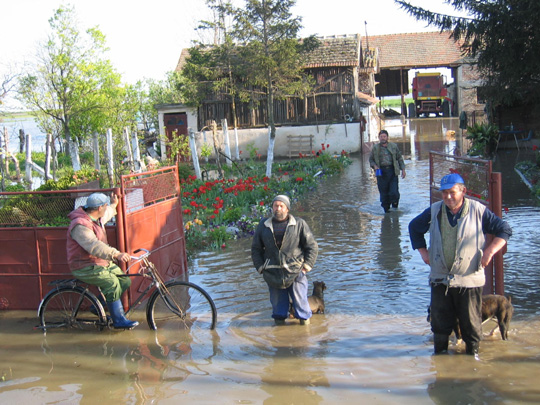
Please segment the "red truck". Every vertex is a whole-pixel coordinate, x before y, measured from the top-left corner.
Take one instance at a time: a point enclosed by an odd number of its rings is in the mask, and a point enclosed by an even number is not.
[[[441,115],[446,117],[450,116],[450,100],[447,96],[448,92],[444,80],[444,76],[437,72],[431,73],[422,73],[416,72],[416,76],[413,78],[412,91],[415,109],[409,108],[409,117],[420,117],[423,115],[428,118],[430,114]]]

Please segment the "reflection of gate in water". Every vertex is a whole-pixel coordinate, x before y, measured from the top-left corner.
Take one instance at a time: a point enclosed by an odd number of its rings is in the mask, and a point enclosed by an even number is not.
[[[145,248],[152,252],[150,259],[156,266],[160,274],[165,280],[187,276],[187,260],[178,175],[176,167],[169,167],[153,171],[122,176],[122,193],[125,197],[125,212],[124,231],[127,251],[132,252],[139,248]],[[143,292],[145,285],[140,278],[135,278],[131,288]],[[133,267],[132,272],[136,272],[138,268]]]
[[[459,173],[464,180],[467,190],[467,197],[479,202],[485,205],[498,216],[502,218],[502,178],[501,173],[492,171],[492,161],[451,155],[435,152],[430,152],[430,204],[442,200],[442,194],[439,188],[441,177],[451,173]],[[491,263],[485,268],[486,278],[486,284],[484,288],[484,293],[489,294],[494,292],[498,294],[504,294],[504,282],[503,255],[506,251],[506,247],[495,255]],[[492,239],[492,235],[486,235],[487,243]]]

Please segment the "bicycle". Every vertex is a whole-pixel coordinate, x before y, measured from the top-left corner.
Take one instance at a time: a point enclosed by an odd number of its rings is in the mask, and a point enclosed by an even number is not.
[[[198,285],[186,281],[172,280],[164,283],[155,266],[148,258],[152,252],[145,249],[138,249],[133,253],[144,252],[141,256],[130,256],[134,261],[128,268],[124,277],[143,277],[151,282],[140,294],[126,312],[128,316],[143,300],[150,290],[155,289],[148,299],[146,307],[146,318],[150,329],[154,330],[172,327],[179,330],[208,329],[214,329],[217,322],[217,312],[214,302],[208,293]],[[76,279],[58,280],[48,284],[56,286],[42,300],[38,309],[38,316],[40,320],[40,327],[45,333],[47,329],[64,327],[82,329],[95,329],[102,330],[109,326],[110,322],[106,315],[104,307],[98,296],[103,297],[100,291],[97,297],[90,289],[91,286]],[[141,264],[138,273],[129,274],[129,269],[139,262]]]

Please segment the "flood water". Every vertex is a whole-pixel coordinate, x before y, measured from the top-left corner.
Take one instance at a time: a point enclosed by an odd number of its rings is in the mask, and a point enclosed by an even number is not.
[[[406,152],[407,178],[400,181],[401,200],[399,211],[382,214],[376,184],[366,159],[358,155],[342,175],[324,180],[318,189],[293,205],[293,213],[308,221],[321,247],[316,265],[308,278],[326,282],[326,314],[313,316],[310,326],[301,326],[291,319],[286,326],[274,327],[266,285],[250,263],[250,239],[237,240],[221,251],[199,253],[190,263],[190,280],[206,288],[218,306],[218,330],[194,335],[186,342],[164,332],[150,332],[144,324],[129,332],[42,333],[31,328],[37,323],[33,313],[0,312],[0,374],[0,403],[96,403],[167,404],[171,403],[224,404],[390,404],[401,403],[432,404],[507,404],[540,402],[540,311],[538,307],[540,274],[538,262],[540,209],[535,206],[528,190],[512,167],[525,156],[523,152],[500,150],[493,168],[503,173],[503,205],[509,210],[503,214],[514,230],[505,258],[506,293],[511,295],[515,310],[508,341],[502,341],[498,330],[481,343],[479,360],[463,354],[465,346],[452,344],[448,356],[432,356],[431,332],[425,316],[429,299],[428,268],[410,247],[407,223],[429,205],[429,149],[452,153],[456,146],[463,148],[456,119],[426,119],[409,122],[402,128],[399,121],[386,122],[392,141],[401,143]],[[449,138],[446,131],[456,130],[457,138]],[[496,325],[488,324],[484,328],[486,334]],[[143,309],[136,314],[144,321]]]

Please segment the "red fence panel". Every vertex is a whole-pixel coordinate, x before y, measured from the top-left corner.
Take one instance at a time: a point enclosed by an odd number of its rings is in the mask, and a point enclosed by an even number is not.
[[[108,194],[113,191],[122,194],[115,223],[106,227],[109,243],[116,248],[132,253],[136,249],[142,247],[156,252],[151,256],[165,278],[184,277],[187,273],[187,264],[178,178],[176,167],[157,170],[123,177],[122,192],[118,189],[87,189],[74,191],[12,192],[0,193],[0,310],[13,309],[37,310],[40,301],[51,288],[47,283],[57,279],[72,278],[66,260],[66,238],[69,221],[66,215],[74,209],[78,199],[97,191]],[[143,200],[132,199],[142,194]]]

